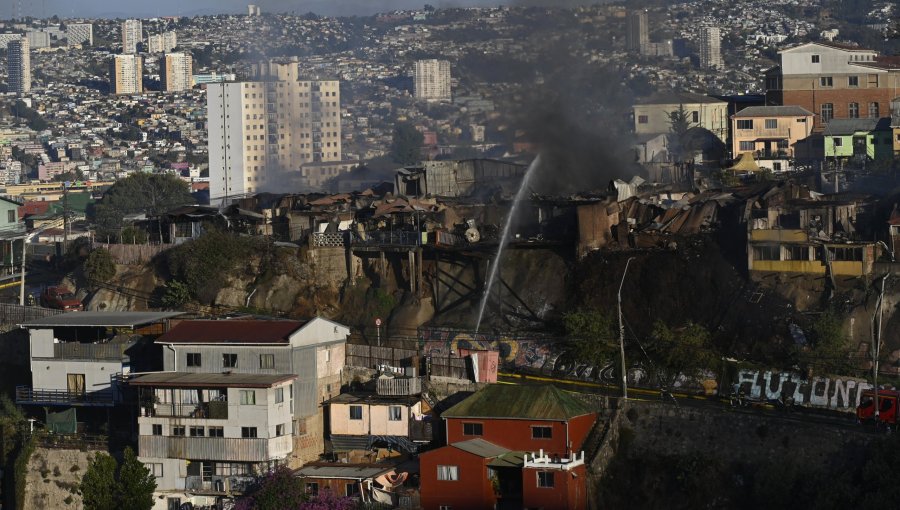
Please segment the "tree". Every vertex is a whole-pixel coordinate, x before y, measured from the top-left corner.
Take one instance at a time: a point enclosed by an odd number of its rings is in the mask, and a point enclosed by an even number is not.
[[[597,366],[602,366],[615,356],[618,348],[616,341],[616,327],[610,316],[598,310],[590,309],[580,309],[574,312],[566,313],[563,317],[563,323],[570,339],[571,351],[572,355],[579,361]]]
[[[148,236],[146,231],[142,229],[131,226],[125,228],[121,231],[120,238],[120,242],[124,244],[143,244],[148,242]]]
[[[85,510],[116,510],[120,508],[116,500],[117,489],[116,474],[117,464],[114,458],[104,453],[97,453],[91,461],[88,468],[82,478],[80,489],[83,499]]]
[[[669,150],[677,163],[683,162],[690,152],[689,134],[688,132],[691,128],[691,122],[688,117],[688,113],[685,109],[682,103],[678,109],[669,113],[670,130],[669,145]]]
[[[307,501],[300,504],[297,510],[355,510],[357,506],[354,500],[349,497],[339,497],[332,491],[328,489],[324,489],[316,496]]]
[[[654,324],[653,334],[654,342],[652,348],[656,362],[660,364],[657,369],[660,381],[666,388],[671,388],[681,375],[689,377],[698,377],[703,375],[703,371],[712,368],[718,359],[711,345],[710,333],[701,325],[691,322],[677,329],[670,329],[664,322],[659,321]]]
[[[89,281],[103,283],[109,282],[116,274],[116,265],[109,251],[103,248],[97,248],[92,250],[85,260],[83,267],[84,273]]]
[[[177,309],[181,307],[191,299],[191,291],[187,284],[178,280],[172,280],[166,283],[164,292],[161,300],[163,307],[170,309]]]
[[[151,510],[154,505],[153,494],[157,486],[155,478],[148,468],[139,461],[131,448],[127,447],[124,452],[123,460],[119,470],[117,493],[119,508],[126,508],[136,510]]]
[[[143,213],[149,216],[158,216],[178,206],[195,203],[187,184],[176,176],[165,174],[136,173],[118,181],[106,191],[101,202],[95,206],[95,218],[98,228],[98,238],[103,239],[107,237],[117,238],[123,225],[123,216],[131,214]]]
[[[239,501],[234,510],[294,510],[299,508],[301,503],[308,499],[302,482],[286,466],[281,466],[261,480],[249,496]]]
[[[848,343],[849,338],[844,329],[844,320],[835,310],[829,309],[820,315],[811,325],[811,331],[813,339],[810,351],[810,358],[809,362],[816,373],[824,375],[844,375],[853,368],[849,360],[850,350]]]
[[[412,124],[403,122],[396,125],[393,132],[390,154],[393,161],[402,165],[412,165],[418,163],[421,159],[421,148],[424,141],[424,136]]]

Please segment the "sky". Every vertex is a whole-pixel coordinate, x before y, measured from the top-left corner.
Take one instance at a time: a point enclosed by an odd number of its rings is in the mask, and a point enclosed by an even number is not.
[[[24,16],[47,17],[56,14],[63,18],[82,17],[103,17],[108,18],[131,17],[188,16],[227,13],[245,13],[248,0],[54,0],[0,0],[0,17],[9,18],[13,13],[13,5],[18,1]],[[331,16],[360,14],[365,15],[397,9],[422,8],[427,2],[436,7],[471,6],[494,6],[502,4],[531,4],[543,2],[548,5],[577,4],[580,0],[255,0],[265,12],[290,12],[305,13],[311,11],[321,15]]]

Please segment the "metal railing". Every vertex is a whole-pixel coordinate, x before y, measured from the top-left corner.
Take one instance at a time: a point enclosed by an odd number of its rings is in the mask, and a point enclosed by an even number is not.
[[[423,244],[422,239],[422,233],[415,231],[408,231],[399,230],[395,231],[367,231],[364,238],[360,236],[355,236],[352,240],[352,244],[357,245],[382,245],[405,246],[419,246]]]
[[[96,344],[73,342],[65,342],[53,344],[54,354],[54,358],[59,359],[117,360],[120,360],[126,357],[125,352],[128,348],[135,344],[133,342],[125,343],[116,343]]]
[[[228,419],[228,406],[226,401],[190,404],[158,403],[151,406],[144,406],[143,410],[145,416],[158,417],[178,417],[208,419]]]
[[[17,386],[15,395],[17,404],[60,405],[105,406],[113,406],[115,403],[114,394],[112,389],[107,389],[91,392],[73,392],[65,390],[51,389],[36,389],[26,386]]]

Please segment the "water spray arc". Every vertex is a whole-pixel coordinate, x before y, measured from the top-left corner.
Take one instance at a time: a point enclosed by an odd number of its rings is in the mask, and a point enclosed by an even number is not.
[[[522,202],[529,190],[529,183],[536,170],[540,165],[540,154],[530,164],[525,173],[515,196],[504,226],[501,236],[497,252],[491,263],[489,275],[480,304],[475,329],[476,335],[480,328],[488,302],[490,298],[490,292],[499,274],[499,267],[502,256],[509,241],[511,226],[517,214],[520,203]]]

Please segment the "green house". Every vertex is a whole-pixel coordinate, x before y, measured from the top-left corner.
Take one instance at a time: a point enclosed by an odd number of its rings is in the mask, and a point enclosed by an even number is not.
[[[19,221],[18,209],[22,204],[8,197],[0,196],[0,277],[18,273],[22,255],[22,245],[26,234],[23,223]]]
[[[841,159],[848,159],[853,158],[871,161],[878,161],[889,160],[893,157],[892,132],[890,125],[890,118],[862,118],[860,119],[832,119],[826,126],[823,134],[824,144],[824,154],[826,158]]]

